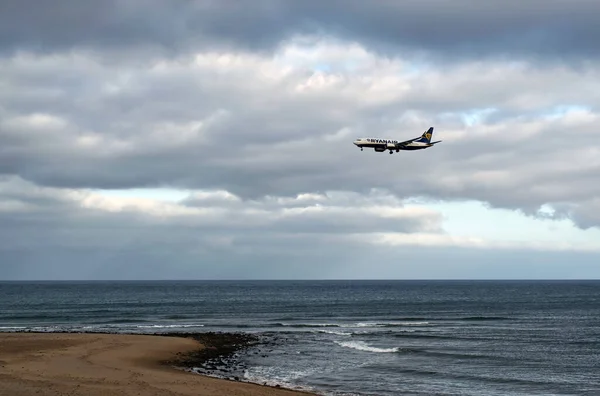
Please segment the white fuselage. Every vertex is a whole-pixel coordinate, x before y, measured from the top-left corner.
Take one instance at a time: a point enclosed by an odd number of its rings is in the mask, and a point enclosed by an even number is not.
[[[432,145],[426,142],[421,142],[415,141],[405,144],[401,146],[396,146],[400,141],[391,139],[371,138],[359,138],[353,142],[357,147],[364,148],[372,148],[376,151],[381,152],[387,150],[393,151],[406,150],[412,150],[423,149],[431,146]]]

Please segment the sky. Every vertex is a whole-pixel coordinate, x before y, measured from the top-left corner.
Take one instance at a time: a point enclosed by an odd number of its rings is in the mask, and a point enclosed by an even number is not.
[[[530,0],[525,2],[458,0],[387,1],[185,0],[56,0],[49,4],[23,0],[6,0],[0,7],[0,280],[193,279],[600,279],[600,102],[599,1]],[[389,154],[359,149],[351,143],[360,136],[404,140],[419,136],[432,125],[438,144],[430,149]]]

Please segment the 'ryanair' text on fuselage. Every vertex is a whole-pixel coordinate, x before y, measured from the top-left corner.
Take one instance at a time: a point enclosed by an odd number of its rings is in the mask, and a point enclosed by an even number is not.
[[[375,139],[369,138],[365,141],[372,143],[391,143],[395,144],[399,142],[398,140],[393,140],[379,139]]]

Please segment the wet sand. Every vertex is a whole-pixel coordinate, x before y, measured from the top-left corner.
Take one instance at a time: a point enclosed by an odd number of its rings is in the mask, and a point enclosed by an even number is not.
[[[173,367],[174,362],[185,361],[187,356],[193,356],[206,349],[203,344],[192,338],[145,335],[51,333],[0,333],[0,396],[50,395],[123,396],[227,395],[234,396],[289,396],[312,395],[308,393],[279,388],[213,378],[183,371]]]

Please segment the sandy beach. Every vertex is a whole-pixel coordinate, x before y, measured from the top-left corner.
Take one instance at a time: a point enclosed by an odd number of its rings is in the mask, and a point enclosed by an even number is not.
[[[208,377],[179,370],[165,363],[204,346],[197,341],[189,338],[143,335],[36,333],[0,333],[0,396],[51,395],[120,396],[215,395],[280,396],[309,395],[309,393]]]

